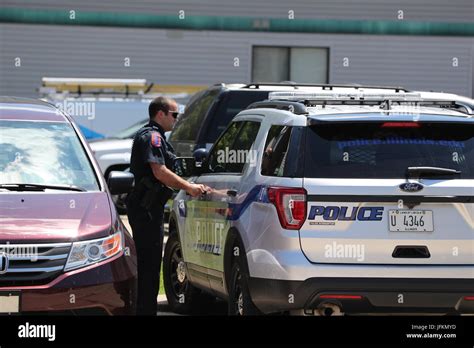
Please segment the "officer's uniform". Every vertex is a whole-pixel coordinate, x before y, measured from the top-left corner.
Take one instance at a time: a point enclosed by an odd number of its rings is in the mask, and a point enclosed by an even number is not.
[[[135,175],[135,187],[127,200],[127,211],[137,251],[138,275],[138,290],[137,315],[157,315],[157,305],[156,301],[159,289],[160,269],[162,257],[163,237],[163,226],[164,206],[166,202],[172,195],[172,191],[157,180],[153,174],[150,163],[164,164],[168,169],[173,170],[175,156],[173,147],[166,141],[163,128],[157,122],[151,121],[138,131],[134,138],[132,149],[130,171]],[[150,195],[150,182],[154,185],[155,191]],[[149,199],[145,202],[145,197],[153,197],[151,204]],[[144,185],[145,181],[149,185]]]

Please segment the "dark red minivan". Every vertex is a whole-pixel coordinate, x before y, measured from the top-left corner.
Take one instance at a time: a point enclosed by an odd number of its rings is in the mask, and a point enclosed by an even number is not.
[[[122,223],[111,199],[109,190],[88,146],[78,128],[70,117],[52,105],[42,101],[9,97],[0,97],[0,313],[37,313],[54,311],[63,314],[134,314],[136,291],[136,259],[133,239]],[[116,173],[110,177],[109,186],[116,193],[125,193],[133,184],[133,176],[129,173]]]

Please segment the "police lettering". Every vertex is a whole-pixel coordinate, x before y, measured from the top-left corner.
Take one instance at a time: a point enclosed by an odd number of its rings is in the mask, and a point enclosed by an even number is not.
[[[315,220],[316,216],[321,216],[323,220],[330,221],[356,221],[354,220],[363,221],[381,221],[384,209],[384,207],[352,207],[352,208],[345,206],[340,207],[338,206],[312,206],[309,213],[308,220]]]

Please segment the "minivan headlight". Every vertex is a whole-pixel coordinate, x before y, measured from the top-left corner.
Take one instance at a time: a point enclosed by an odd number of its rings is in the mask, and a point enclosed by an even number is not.
[[[65,267],[65,271],[66,271],[90,265],[110,258],[119,253],[123,250],[123,235],[121,231],[119,231],[112,235],[104,238],[94,240],[77,242],[73,243],[72,248]]]

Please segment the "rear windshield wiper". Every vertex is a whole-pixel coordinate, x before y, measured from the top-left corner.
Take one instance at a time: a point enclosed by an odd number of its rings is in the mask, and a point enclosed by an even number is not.
[[[407,178],[412,177],[430,176],[443,175],[458,175],[462,172],[454,169],[438,167],[408,167],[406,171],[406,174]]]
[[[83,188],[73,185],[55,185],[33,184],[27,184],[10,183],[6,184],[0,184],[0,189],[6,189],[12,191],[44,191],[45,189],[64,190],[75,191],[86,192],[87,190]]]

